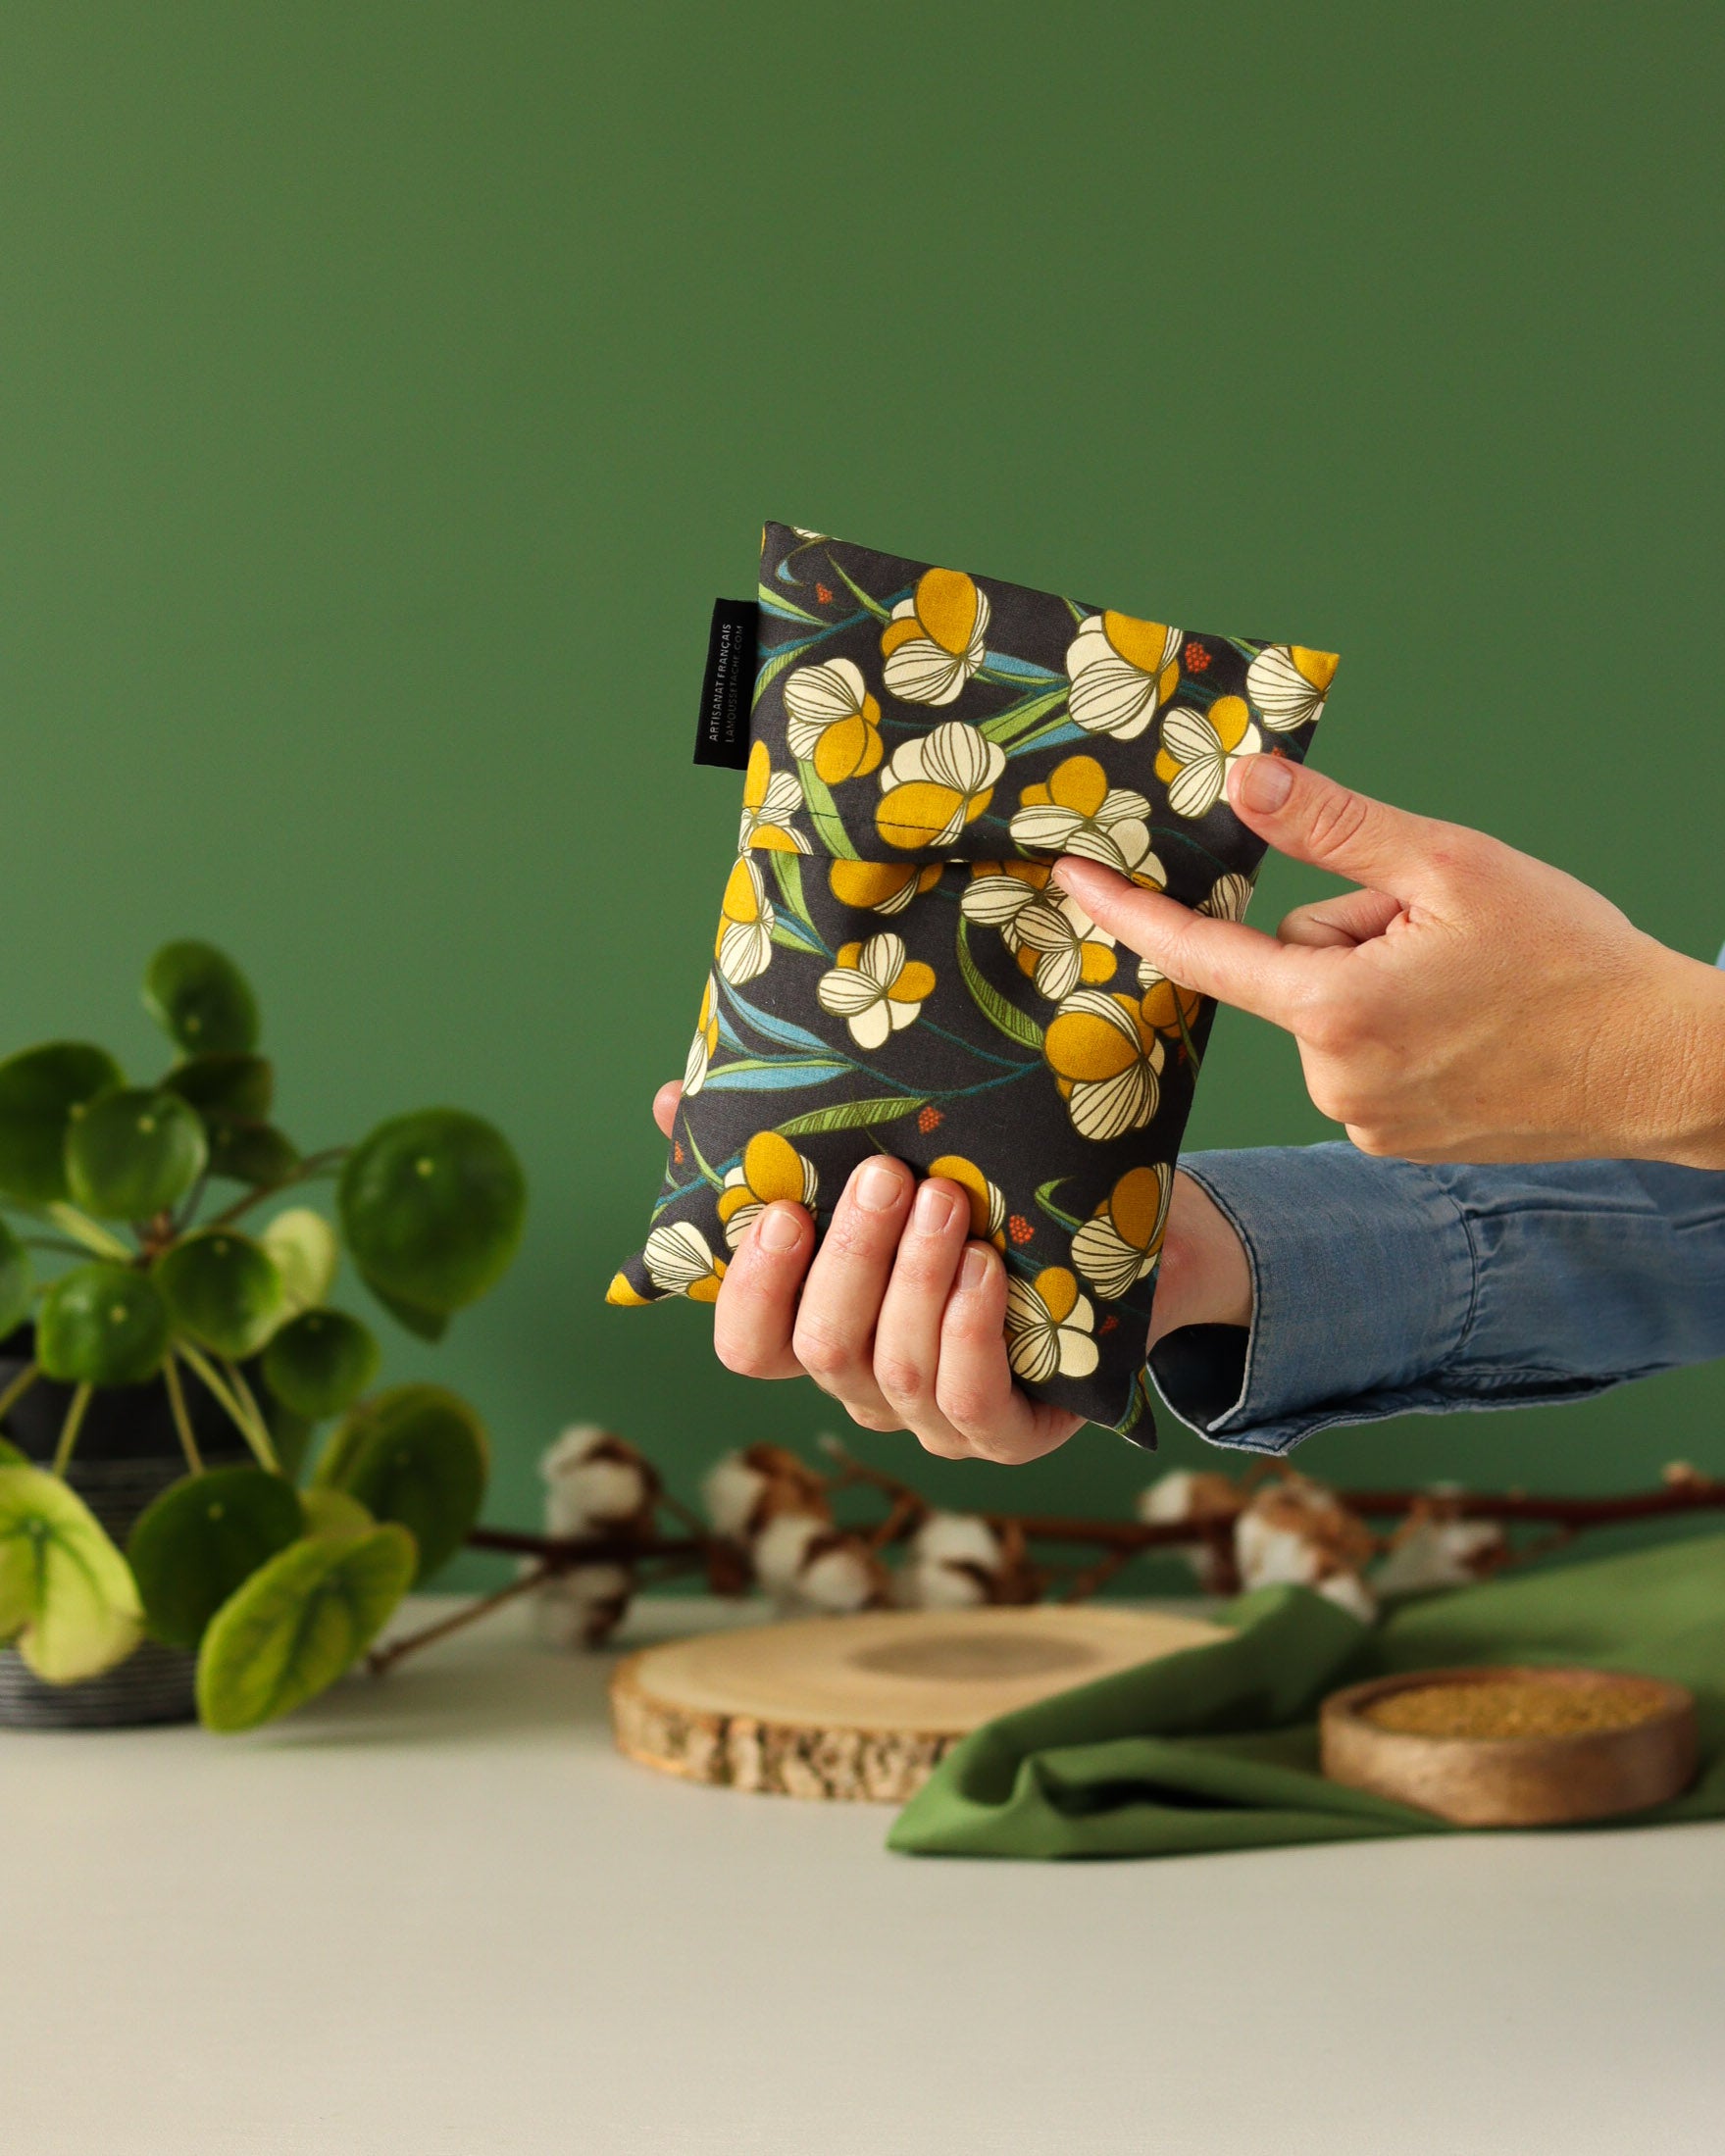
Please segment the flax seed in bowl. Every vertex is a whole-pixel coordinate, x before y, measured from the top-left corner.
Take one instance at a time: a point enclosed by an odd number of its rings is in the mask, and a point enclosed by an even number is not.
[[[1690,1693],[1663,1680],[1577,1667],[1481,1667],[1409,1673],[1350,1687],[1325,1701],[1320,1720],[1322,1765],[1331,1779],[1425,1809],[1456,1824],[1482,1826],[1560,1824],[1622,1815],[1664,1802],[1687,1786],[1697,1768],[1695,1707]]]

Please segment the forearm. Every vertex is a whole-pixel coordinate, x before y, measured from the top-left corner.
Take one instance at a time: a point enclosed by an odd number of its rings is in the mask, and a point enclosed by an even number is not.
[[[1151,1368],[1173,1412],[1218,1443],[1279,1453],[1319,1428],[1411,1412],[1440,1412],[1577,1399],[1652,1373],[1725,1354],[1725,1176],[1649,1162],[1589,1161],[1531,1167],[1416,1166],[1333,1145],[1195,1156],[1182,1164],[1234,1224],[1252,1269],[1253,1310],[1249,1333],[1173,1333],[1152,1353]]]

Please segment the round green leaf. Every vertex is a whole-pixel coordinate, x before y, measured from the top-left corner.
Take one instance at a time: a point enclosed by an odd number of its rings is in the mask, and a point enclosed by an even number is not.
[[[449,1329],[449,1318],[441,1313],[423,1309],[388,1293],[363,1275],[368,1287],[380,1303],[404,1329],[415,1336],[432,1342],[440,1341]]]
[[[194,1232],[168,1249],[156,1262],[153,1273],[176,1326],[197,1343],[219,1354],[240,1361],[258,1351],[281,1323],[285,1299],[279,1274],[262,1244],[231,1228],[212,1227]]]
[[[314,1534],[290,1544],[254,1573],[219,1611],[205,1634],[196,1671],[199,1717],[212,1731],[235,1731],[253,1728],[297,1708],[334,1682],[369,1645],[398,1604],[414,1574],[415,1553],[412,1535],[398,1526],[383,1525],[358,1534]]]
[[[299,1151],[281,1130],[268,1124],[215,1116],[208,1121],[211,1175],[269,1189],[288,1181],[299,1166]]]
[[[280,1329],[272,1338],[264,1356],[264,1377],[271,1391],[289,1409],[314,1421],[341,1412],[372,1384],[381,1357],[375,1335],[358,1320],[338,1310],[319,1308],[307,1311]]]
[[[0,1340],[4,1339],[28,1316],[31,1303],[32,1269],[28,1251],[5,1222],[0,1221]]]
[[[37,1319],[37,1357],[46,1376],[64,1382],[116,1386],[146,1382],[159,1371],[171,1329],[168,1308],[152,1277],[115,1263],[96,1261],[73,1269],[54,1282],[43,1301]]]
[[[335,1488],[315,1487],[299,1493],[305,1533],[349,1535],[367,1530],[376,1524],[367,1509],[348,1494]]]
[[[0,1189],[29,1204],[43,1205],[68,1198],[65,1158],[67,1128],[74,1109],[123,1082],[121,1070],[103,1049],[86,1043],[57,1042],[23,1051],[0,1063]]]
[[[461,1546],[478,1516],[488,1473],[488,1445],[483,1426],[464,1400],[435,1384],[414,1383],[392,1387],[354,1408],[332,1433],[314,1479],[319,1485],[339,1487],[362,1502],[376,1519],[398,1522],[412,1531],[420,1553],[416,1584],[431,1577]]]
[[[171,1037],[188,1052],[248,1053],[256,1047],[259,1028],[256,1000],[246,978],[234,963],[216,947],[193,938],[168,943],[155,953],[146,971],[143,993],[146,1009]]]
[[[265,1058],[249,1053],[222,1052],[192,1055],[174,1068],[161,1081],[164,1089],[174,1091],[208,1118],[225,1116],[261,1120],[269,1116],[274,1100],[274,1068]]]
[[[263,1388],[257,1398],[281,1474],[291,1481],[297,1480],[309,1448],[315,1426],[311,1421],[288,1410]]]
[[[4,1437],[0,1437],[0,1467],[30,1464],[28,1456]]]
[[[493,1126],[459,1110],[433,1109],[399,1117],[380,1126],[349,1155],[338,1191],[344,1234],[362,1274],[381,1292],[426,1312],[447,1314],[481,1297],[503,1276],[519,1244],[525,1214],[525,1178],[512,1149]]]
[[[197,1647],[210,1621],[233,1591],[265,1562],[299,1537],[303,1528],[297,1492],[280,1478],[254,1466],[233,1466],[192,1476],[174,1484],[151,1503],[132,1528],[127,1553],[142,1601],[146,1630],[163,1643],[189,1649]]]
[[[101,1218],[142,1221],[176,1205],[203,1170],[208,1156],[205,1133],[198,1114],[178,1096],[150,1088],[114,1088],[73,1112],[65,1141],[67,1181],[75,1203]]]
[[[326,1301],[336,1275],[339,1253],[338,1239],[330,1224],[311,1208],[295,1207],[280,1213],[268,1224],[261,1238],[281,1276],[290,1316]]]
[[[141,1636],[141,1610],[134,1581],[124,1558],[80,1498],[62,1479],[30,1466],[0,1466],[0,1640],[12,1641],[28,1668],[46,1682],[67,1683],[89,1678],[127,1658]]]

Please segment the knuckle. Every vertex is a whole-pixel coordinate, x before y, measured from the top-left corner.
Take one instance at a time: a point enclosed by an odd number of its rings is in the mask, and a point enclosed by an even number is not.
[[[851,1421],[859,1427],[878,1433],[893,1431],[903,1427],[901,1419],[885,1410],[865,1404],[846,1404],[846,1413]]]
[[[914,1433],[922,1450],[934,1457],[956,1460],[970,1456],[970,1448],[962,1442],[956,1442],[942,1433],[928,1429],[916,1429]]]
[[[928,1400],[932,1390],[927,1373],[906,1356],[883,1353],[877,1350],[874,1368],[876,1381],[885,1396],[896,1406],[914,1407]]]
[[[805,1318],[798,1322],[792,1336],[792,1348],[798,1362],[818,1381],[840,1379],[855,1366],[855,1353],[848,1339],[818,1323]]]
[[[937,1403],[942,1416],[974,1443],[987,1438],[991,1416],[997,1412],[997,1403],[988,1388],[973,1381],[941,1382],[937,1390]]]
[[[1307,840],[1313,852],[1322,857],[1347,851],[1371,828],[1376,805],[1365,797],[1344,788],[1322,788],[1311,806],[1307,826]]]
[[[774,1360],[769,1350],[759,1342],[735,1338],[716,1331],[714,1341],[714,1350],[717,1358],[726,1369],[736,1375],[747,1378],[761,1378],[767,1376]]]

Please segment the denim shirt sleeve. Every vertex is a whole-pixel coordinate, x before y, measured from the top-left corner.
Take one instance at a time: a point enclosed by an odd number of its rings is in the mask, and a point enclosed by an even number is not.
[[[1150,1369],[1172,1412],[1217,1444],[1283,1453],[1316,1429],[1412,1412],[1444,1412],[1577,1400],[1636,1378],[1725,1355],[1725,1174],[1658,1164],[1596,1160],[1528,1166],[1426,1166],[1367,1156],[1344,1143],[1194,1155],[1180,1162],[1237,1228],[1246,1251],[1255,1288],[1252,1329],[1195,1328],[1170,1335],[1151,1353]]]

